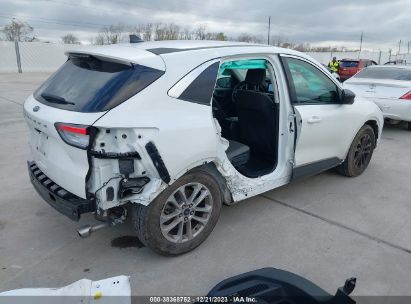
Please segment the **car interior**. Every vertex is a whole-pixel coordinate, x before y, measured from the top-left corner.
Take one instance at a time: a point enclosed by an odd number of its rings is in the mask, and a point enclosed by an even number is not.
[[[259,177],[272,172],[277,164],[279,104],[275,102],[274,87],[268,61],[261,59],[224,62],[220,67],[213,97],[213,115],[220,125],[222,137],[229,141],[229,146],[226,152],[229,160],[240,173],[251,178]]]

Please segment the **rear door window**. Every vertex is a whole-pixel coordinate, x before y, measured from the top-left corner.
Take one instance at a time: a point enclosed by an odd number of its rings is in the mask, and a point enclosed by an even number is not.
[[[358,67],[359,63],[358,61],[341,61],[340,63],[340,67],[344,68],[357,67]]]
[[[34,94],[35,99],[44,104],[61,109],[79,112],[100,112],[109,110],[125,101],[145,88],[160,77],[165,72],[141,65],[133,64],[128,65],[120,63],[112,62],[86,55],[71,55],[64,65],[43,84]]]
[[[219,62],[216,62],[208,67],[198,76],[194,79],[191,83],[182,93],[178,98],[187,101],[206,105],[210,105],[217,77],[217,73],[219,68]]]

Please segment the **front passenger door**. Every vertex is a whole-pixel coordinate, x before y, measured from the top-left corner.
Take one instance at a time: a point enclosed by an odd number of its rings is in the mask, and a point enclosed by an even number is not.
[[[298,175],[306,175],[311,174],[328,169],[338,164],[344,159],[347,148],[352,139],[350,130],[350,105],[342,105],[340,102],[340,89],[334,81],[330,79],[327,75],[312,63],[305,59],[294,57],[282,56],[282,60],[288,82],[290,97],[292,103],[297,117],[297,134],[295,154],[295,173]]]

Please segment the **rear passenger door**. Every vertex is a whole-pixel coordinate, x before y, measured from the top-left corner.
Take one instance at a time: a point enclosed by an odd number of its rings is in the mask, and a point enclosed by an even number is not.
[[[350,123],[350,105],[341,105],[340,100],[341,90],[335,81],[330,78],[321,70],[312,63],[306,59],[292,56],[282,56],[283,65],[287,78],[290,97],[292,103],[297,117],[297,134],[296,143],[294,177],[311,174],[328,169],[340,163],[345,156],[346,148],[351,140]]]

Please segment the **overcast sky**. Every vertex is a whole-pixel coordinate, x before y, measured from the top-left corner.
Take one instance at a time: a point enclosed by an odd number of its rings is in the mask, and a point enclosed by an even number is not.
[[[206,24],[209,31],[225,33],[231,37],[246,32],[266,38],[268,17],[271,14],[273,35],[280,35],[293,42],[306,42],[316,45],[358,47],[361,34],[364,30],[364,47],[369,49],[398,50],[398,40],[402,40],[402,51],[406,50],[408,41],[411,41],[411,0],[405,0],[250,0],[93,0],[0,0],[0,26],[6,24],[13,16],[28,22],[35,28],[36,37],[46,40],[58,40],[63,35],[69,32],[73,33],[86,43],[102,26],[119,23],[130,25],[148,22],[173,22],[183,27],[194,27],[201,24]]]

